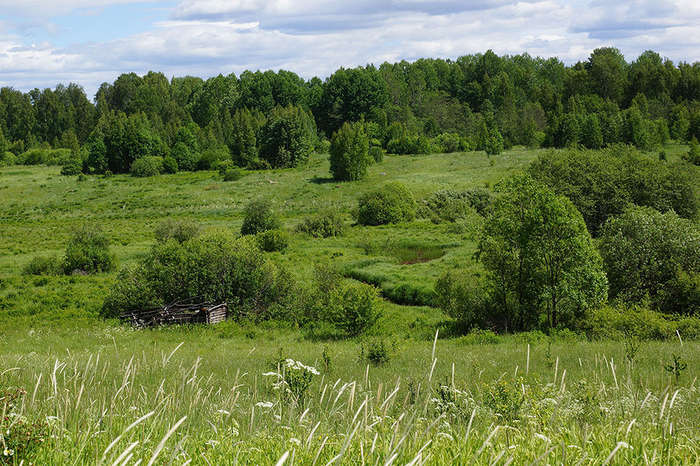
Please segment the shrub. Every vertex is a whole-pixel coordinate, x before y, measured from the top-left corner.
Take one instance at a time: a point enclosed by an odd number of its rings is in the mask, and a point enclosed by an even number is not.
[[[627,302],[642,303],[648,299],[653,308],[666,312],[693,314],[700,314],[700,228],[692,221],[679,218],[673,211],[663,214],[651,208],[634,207],[627,210],[619,217],[611,218],[602,228],[599,246],[610,284],[610,296]]]
[[[384,339],[370,339],[372,340],[365,341],[361,343],[359,360],[362,362],[367,361],[376,366],[387,364],[391,360],[391,355],[389,346]]]
[[[458,134],[454,133],[443,133],[434,138],[434,143],[439,152],[446,153],[450,153],[459,152],[467,150],[468,145]]]
[[[384,157],[384,150],[379,146],[374,146],[374,145],[369,148],[369,155],[371,156],[375,163],[380,163],[383,161]]]
[[[221,148],[211,148],[204,151],[198,159],[196,167],[199,170],[210,170],[217,166],[217,163],[221,161],[230,159],[230,154],[227,149]]]
[[[353,181],[362,179],[366,176],[368,167],[370,166],[373,160],[369,154],[369,142],[361,122],[351,124],[345,122],[341,128],[333,135],[330,148],[330,171],[334,179],[344,181]]]
[[[196,170],[199,159],[198,154],[191,149],[188,145],[183,142],[177,142],[172,148],[169,155],[176,161],[179,170],[191,171]]]
[[[446,314],[454,319],[464,332],[488,322],[491,305],[489,296],[480,277],[469,274],[452,271],[444,274],[437,281],[435,285],[435,304]]]
[[[67,245],[63,265],[64,272],[67,274],[78,272],[83,273],[89,273],[108,272],[114,269],[116,262],[114,255],[109,252],[109,241],[100,228],[96,226],[84,225],[74,232]]]
[[[179,168],[178,162],[175,158],[171,156],[168,156],[164,158],[163,163],[163,172],[169,174],[174,174],[178,172]]]
[[[325,238],[329,237],[342,236],[344,232],[344,225],[342,217],[339,211],[332,210],[311,217],[307,217],[298,225],[297,230],[308,234],[317,238]]]
[[[9,152],[0,153],[0,166],[11,166],[17,164],[17,158],[14,153],[7,151]]]
[[[328,305],[322,317],[328,320],[351,337],[358,336],[374,325],[380,316],[380,307],[377,288],[362,283],[352,282],[331,290],[328,300]]]
[[[159,175],[163,170],[163,158],[159,156],[145,156],[135,160],[131,165],[130,173],[136,177],[149,177]]]
[[[667,316],[644,307],[635,305],[627,306],[622,304],[617,306],[605,306],[591,310],[581,322],[579,328],[591,339],[621,339],[630,336],[645,340],[656,340],[677,338],[677,330],[684,339],[696,339],[700,337],[700,317],[686,317],[680,318]]]
[[[83,164],[82,160],[79,154],[73,153],[69,160],[63,165],[60,174],[66,176],[72,176],[82,174]]]
[[[219,175],[224,176],[226,171],[230,169],[235,168],[235,166],[232,160],[228,159],[224,160],[220,160],[215,163],[211,168],[217,171],[218,171]]]
[[[409,221],[415,218],[416,204],[412,195],[408,189],[403,185],[397,182],[394,182],[386,184],[378,190],[363,195],[359,200],[357,216],[358,223],[362,225],[380,225],[405,221]]]
[[[58,275],[62,273],[63,269],[61,261],[58,257],[52,256],[36,256],[23,268],[23,273],[27,275]]]
[[[278,107],[272,111],[261,132],[260,158],[266,160],[272,168],[294,167],[308,160],[315,144],[316,134],[315,124],[312,116],[300,107],[290,106],[284,108]]]
[[[435,223],[440,223],[444,221],[451,222],[466,218],[477,212],[472,207],[472,203],[466,192],[459,192],[451,190],[442,190],[434,193],[424,200],[418,211],[419,215],[425,218],[429,218]]]
[[[502,343],[497,334],[490,330],[484,330],[475,328],[465,335],[456,340],[457,344],[468,345],[474,345],[497,344]]]
[[[167,219],[158,224],[154,231],[156,240],[159,242],[165,242],[172,238],[179,243],[183,243],[200,235],[201,231],[200,225],[194,222],[187,220],[179,220]]]
[[[124,311],[155,304],[160,305],[197,296],[206,301],[227,303],[238,319],[245,316],[255,319],[266,319],[270,317],[275,306],[290,296],[293,283],[289,274],[266,260],[263,254],[249,238],[237,238],[229,232],[216,232],[191,239],[181,244],[172,240],[155,244],[149,254],[134,267],[121,270],[120,277],[103,305],[104,316],[113,317]]]
[[[695,140],[691,141],[690,147],[688,152],[682,155],[682,159],[696,166],[700,165],[700,145],[697,140],[693,139]]]
[[[223,176],[223,180],[227,182],[237,181],[244,177],[247,173],[246,171],[240,168],[229,168],[224,172]]]
[[[277,230],[267,230],[256,234],[256,241],[258,246],[262,251],[269,252],[282,252],[286,250],[289,244],[288,236],[285,231]]]
[[[269,230],[278,229],[281,225],[280,221],[273,210],[271,202],[267,200],[253,200],[245,207],[244,214],[244,218],[241,230],[241,234],[246,235],[252,235]]]

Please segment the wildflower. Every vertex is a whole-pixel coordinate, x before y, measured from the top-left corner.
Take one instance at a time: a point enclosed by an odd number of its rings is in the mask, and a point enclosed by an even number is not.
[[[218,410],[217,411],[218,414],[230,415],[230,412],[226,410],[222,409],[220,409]]]
[[[299,446],[301,445],[301,441],[299,439],[295,438],[290,438],[288,442],[297,446]]]
[[[273,407],[273,403],[269,401],[262,401],[264,402],[259,402],[254,406],[264,408],[268,408],[268,409]]]

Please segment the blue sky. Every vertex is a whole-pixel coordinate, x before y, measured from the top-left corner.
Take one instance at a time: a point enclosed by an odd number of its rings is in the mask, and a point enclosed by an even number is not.
[[[0,0],[0,85],[23,89],[52,87],[59,83],[79,82],[91,97],[102,82],[111,82],[122,72],[162,71],[168,76],[194,75],[203,77],[252,69],[289,69],[305,77],[326,76],[337,68],[423,57],[452,58],[493,48],[498,54],[527,52],[534,56],[557,56],[569,63],[585,60],[595,47],[616,45],[630,62],[645,50],[652,49],[675,61],[700,62],[700,3],[696,0],[638,0],[632,1],[588,0],[473,0],[365,0],[343,1],[311,0],[168,0],[164,1],[118,0]]]

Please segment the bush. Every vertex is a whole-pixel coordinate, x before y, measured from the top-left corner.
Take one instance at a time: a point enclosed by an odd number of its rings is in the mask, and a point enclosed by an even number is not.
[[[289,244],[289,238],[285,231],[278,230],[269,230],[258,233],[256,236],[256,241],[258,246],[262,251],[269,252],[282,252],[286,250]]]
[[[463,345],[474,345],[497,344],[502,343],[497,334],[490,330],[472,329],[469,333],[461,337],[456,340],[457,343]]]
[[[134,177],[149,177],[159,175],[163,170],[163,158],[159,156],[145,156],[135,160],[131,165],[130,172]]]
[[[387,364],[391,358],[391,354],[389,344],[387,344],[383,338],[374,338],[363,342],[362,341],[360,348],[360,353],[359,358],[360,362],[369,361],[372,365],[377,366]]]
[[[116,262],[115,256],[109,252],[109,242],[107,238],[99,227],[85,225],[74,232],[66,248],[65,257],[63,263],[63,269],[66,274],[79,273],[89,273],[107,272],[111,271],[115,268]]]
[[[316,139],[316,130],[314,121],[312,116],[300,107],[290,106],[285,108],[279,107],[273,110],[261,131],[260,158],[267,161],[272,168],[295,167],[307,161],[315,145]]]
[[[373,326],[382,314],[382,309],[377,288],[366,284],[352,281],[343,281],[342,275],[335,269],[329,266],[322,266],[316,265],[313,287],[301,295],[302,318],[300,322],[307,330],[308,334],[314,338],[334,338],[353,337],[363,333]]]
[[[358,336],[374,325],[380,316],[380,303],[377,288],[361,283],[353,282],[332,289],[328,298],[327,308],[321,316],[332,323],[351,337]]]
[[[685,339],[695,339],[700,338],[700,318],[696,317],[673,318],[640,306],[605,306],[590,311],[585,318],[581,321],[580,330],[584,331],[589,339],[621,339],[631,336],[646,340],[657,340],[677,338],[677,332]]]
[[[379,225],[413,220],[415,218],[416,204],[412,195],[408,189],[400,183],[396,182],[386,184],[378,190],[363,195],[359,200],[357,216],[358,223],[362,225]]]
[[[235,166],[232,160],[228,159],[224,160],[220,160],[215,163],[211,168],[217,171],[218,171],[219,175],[224,176],[227,170],[234,168],[235,168]]]
[[[239,180],[244,177],[247,173],[246,171],[240,168],[229,168],[224,172],[223,177],[224,182],[230,182]]]
[[[452,271],[446,273],[438,279],[435,285],[435,304],[446,314],[455,320],[462,331],[467,331],[477,326],[483,325],[488,322],[491,311],[491,305],[488,293],[484,287],[483,282],[479,277],[469,274]]]
[[[164,158],[163,163],[163,172],[169,174],[174,174],[178,172],[179,168],[178,162],[175,158],[171,156],[168,156]]]
[[[0,167],[5,166],[11,166],[17,164],[17,158],[14,153],[7,151],[9,152],[0,153]]]
[[[201,227],[198,224],[188,220],[178,220],[168,219],[161,222],[155,229],[155,237],[158,242],[165,242],[172,239],[180,243],[187,241],[200,235],[201,231]]]
[[[691,142],[690,147],[688,152],[682,155],[682,159],[696,166],[700,165],[700,145],[695,139]]]
[[[199,159],[199,155],[191,149],[188,145],[183,142],[177,142],[172,148],[169,155],[176,161],[179,170],[190,171],[196,170]]]
[[[83,164],[82,160],[79,154],[73,153],[70,159],[63,165],[60,174],[66,176],[72,176],[82,174]]]
[[[333,135],[330,148],[330,171],[334,179],[344,181],[353,181],[362,179],[366,177],[367,171],[373,160],[369,154],[369,142],[361,122],[351,124],[345,122],[341,128]]]
[[[60,275],[63,271],[62,262],[58,257],[52,256],[44,257],[46,256],[39,256],[32,259],[25,267],[22,272],[26,275]]]
[[[197,162],[196,168],[199,170],[210,170],[215,168],[220,161],[229,160],[230,158],[230,154],[227,149],[221,148],[211,148],[204,151],[199,158]]]
[[[451,222],[466,218],[477,212],[473,207],[467,192],[459,192],[451,190],[442,190],[434,193],[427,198],[423,200],[422,204],[418,210],[419,216],[426,218],[430,218],[434,223]]]
[[[297,230],[317,238],[325,238],[329,237],[342,236],[344,232],[344,225],[342,217],[339,211],[332,210],[312,217],[307,217],[298,225]]]
[[[218,232],[191,239],[181,244],[171,240],[161,243],[156,243],[148,255],[141,260],[137,266],[123,270],[103,306],[103,315],[113,317],[124,311],[198,297],[205,301],[227,303],[231,312],[238,318],[246,316],[255,319],[266,319],[270,317],[275,306],[290,296],[293,283],[289,274],[267,261],[254,242],[247,238],[237,238],[227,232]]]
[[[648,300],[654,309],[666,312],[689,314],[700,314],[700,228],[692,221],[679,218],[673,211],[663,214],[651,208],[634,207],[627,210],[619,217],[611,218],[602,228],[599,246],[610,284],[610,296],[627,302],[642,303]]]
[[[267,200],[253,200],[245,207],[244,214],[244,218],[241,230],[241,234],[246,235],[252,235],[269,230],[277,229],[281,227],[281,222],[273,211],[271,202]]]
[[[369,154],[373,159],[375,163],[380,163],[383,161],[384,157],[384,150],[379,146],[371,146],[369,149]]]

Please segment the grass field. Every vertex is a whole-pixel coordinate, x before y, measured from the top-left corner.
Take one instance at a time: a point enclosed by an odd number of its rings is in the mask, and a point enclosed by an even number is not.
[[[474,232],[424,220],[383,227],[351,226],[350,212],[361,194],[389,180],[405,182],[418,200],[437,189],[491,187],[505,176],[526,167],[539,152],[517,149],[489,159],[483,153],[390,157],[372,167],[366,181],[338,184],[329,179],[327,156],[315,156],[305,168],[251,173],[237,182],[223,182],[216,172],[181,173],[140,180],[126,175],[84,178],[59,176],[59,167],[9,167],[0,171],[0,392],[21,388],[27,393],[14,400],[7,423],[47,421],[48,427],[31,460],[34,464],[318,464],[690,464],[700,464],[700,399],[697,377],[700,372],[700,343],[678,339],[658,342],[616,341],[590,342],[567,332],[553,339],[538,333],[494,337],[487,334],[434,340],[436,330],[446,317],[433,307],[401,305],[406,300],[427,304],[435,278],[452,267],[477,267],[472,257],[475,247]],[[312,342],[299,330],[275,323],[253,324],[228,322],[212,327],[183,327],[138,331],[98,317],[99,309],[117,274],[27,277],[20,271],[35,255],[61,255],[72,230],[86,221],[103,226],[121,265],[133,263],[154,244],[153,228],[164,218],[192,219],[209,228],[241,228],[243,206],[257,196],[271,198],[292,238],[288,251],[270,255],[302,281],[310,279],[314,262],[332,262],[351,277],[376,284],[384,292],[384,316],[365,340]],[[330,205],[344,212],[348,232],[340,238],[316,239],[293,231],[302,218]],[[378,365],[367,362],[367,351],[383,340],[389,361]],[[285,357],[316,368],[320,374],[285,367]],[[678,377],[665,369],[678,358]],[[5,456],[0,463],[19,464],[18,456]],[[680,149],[673,146],[666,150],[673,159]]]

